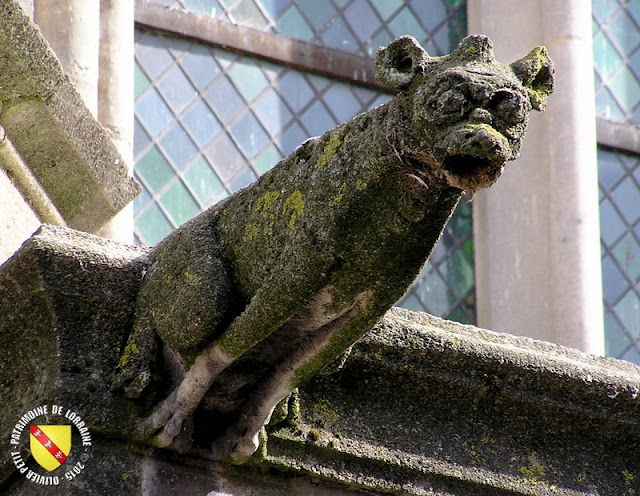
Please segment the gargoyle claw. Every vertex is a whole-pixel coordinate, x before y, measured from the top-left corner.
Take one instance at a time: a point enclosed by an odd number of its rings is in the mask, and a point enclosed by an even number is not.
[[[110,386],[112,390],[121,389],[124,391],[124,396],[128,398],[139,398],[143,392],[151,382],[152,375],[149,369],[140,370],[124,367],[114,372],[111,378]]]
[[[152,417],[152,424],[155,430],[162,429],[155,437],[155,444],[161,447],[167,447],[172,445],[183,429],[183,425],[187,416],[177,408],[176,396],[175,391],[166,399]]]

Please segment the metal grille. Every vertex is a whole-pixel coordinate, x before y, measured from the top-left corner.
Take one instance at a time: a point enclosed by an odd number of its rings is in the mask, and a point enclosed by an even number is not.
[[[596,97],[596,109],[598,116],[614,121],[640,123],[640,2],[636,1],[593,0],[593,33]]]
[[[387,100],[389,95],[250,57],[207,46],[196,42],[139,30],[136,34],[136,62],[135,175],[145,189],[135,202],[136,235],[139,242],[153,245],[192,216],[249,183],[290,153],[303,141]],[[402,306],[469,323],[475,322],[475,288],[471,215],[470,204],[462,203],[451,220],[441,241],[415,284],[401,301]],[[352,3],[342,2],[344,9]]]
[[[181,9],[213,17],[217,19],[252,28],[276,33],[307,42],[356,54],[372,55],[379,46],[385,46],[396,37],[407,34],[415,36],[432,56],[449,53],[466,34],[466,0],[414,0],[410,1],[396,0],[327,0],[323,1],[307,0],[150,0],[173,9]]]

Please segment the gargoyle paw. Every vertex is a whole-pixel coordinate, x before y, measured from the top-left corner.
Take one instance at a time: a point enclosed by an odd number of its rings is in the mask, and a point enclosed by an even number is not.
[[[147,368],[140,369],[135,367],[118,367],[111,377],[110,386],[111,390],[122,389],[126,398],[139,398],[143,392],[151,382],[152,376],[151,371]]]
[[[160,447],[167,447],[172,445],[183,429],[183,425],[187,417],[177,406],[175,391],[165,400],[157,411],[152,415],[152,424],[155,429],[162,429],[155,437],[155,444]]]

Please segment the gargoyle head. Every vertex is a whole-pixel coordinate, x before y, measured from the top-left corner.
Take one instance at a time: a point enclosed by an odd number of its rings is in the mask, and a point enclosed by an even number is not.
[[[376,76],[381,83],[401,91],[399,104],[411,120],[412,140],[418,150],[411,150],[417,155],[430,154],[430,163],[435,162],[450,185],[461,189],[476,190],[488,187],[496,181],[504,169],[505,161],[516,159],[527,125],[529,112],[533,109],[540,111],[544,109],[547,98],[553,91],[553,65],[544,46],[535,48],[525,57],[507,66],[495,60],[491,41],[485,36],[475,35],[465,38],[451,54],[443,57],[430,57],[414,38],[406,36],[394,40],[389,46],[378,51],[376,63]]]

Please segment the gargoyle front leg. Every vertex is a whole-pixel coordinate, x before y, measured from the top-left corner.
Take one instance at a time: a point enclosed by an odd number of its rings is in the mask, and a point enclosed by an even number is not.
[[[166,447],[172,444],[176,436],[180,433],[184,420],[190,416],[197,407],[217,375],[233,361],[233,357],[222,351],[218,345],[213,345],[198,356],[180,384],[164,401],[159,408],[153,415],[151,420],[154,430],[164,428],[155,438],[156,444],[161,447]]]
[[[280,283],[273,280],[265,282],[246,308],[229,326],[215,343],[211,345],[200,354],[186,373],[181,383],[164,401],[151,418],[151,423],[154,430],[162,429],[155,438],[155,443],[161,447],[170,446],[180,432],[184,420],[194,412],[217,376],[236,359],[284,324],[303,303],[310,298],[307,278],[297,272],[288,285],[288,291],[284,292]]]
[[[309,321],[300,323],[299,332],[308,336],[295,351],[280,363],[272,374],[260,384],[257,390],[247,401],[236,421],[227,430],[212,446],[213,457],[218,459],[229,457],[240,463],[244,461],[258,449],[261,429],[268,423],[276,406],[307,378],[313,376],[338,357],[375,323],[375,316],[368,311],[368,305],[372,292],[364,291],[349,305],[333,315],[324,315],[319,319],[310,319],[314,326],[306,326]],[[300,313],[307,316],[316,313],[315,305],[322,312],[322,303],[327,301],[322,291],[302,309]],[[331,286],[323,290],[329,294]],[[298,320],[295,315],[292,321]]]

